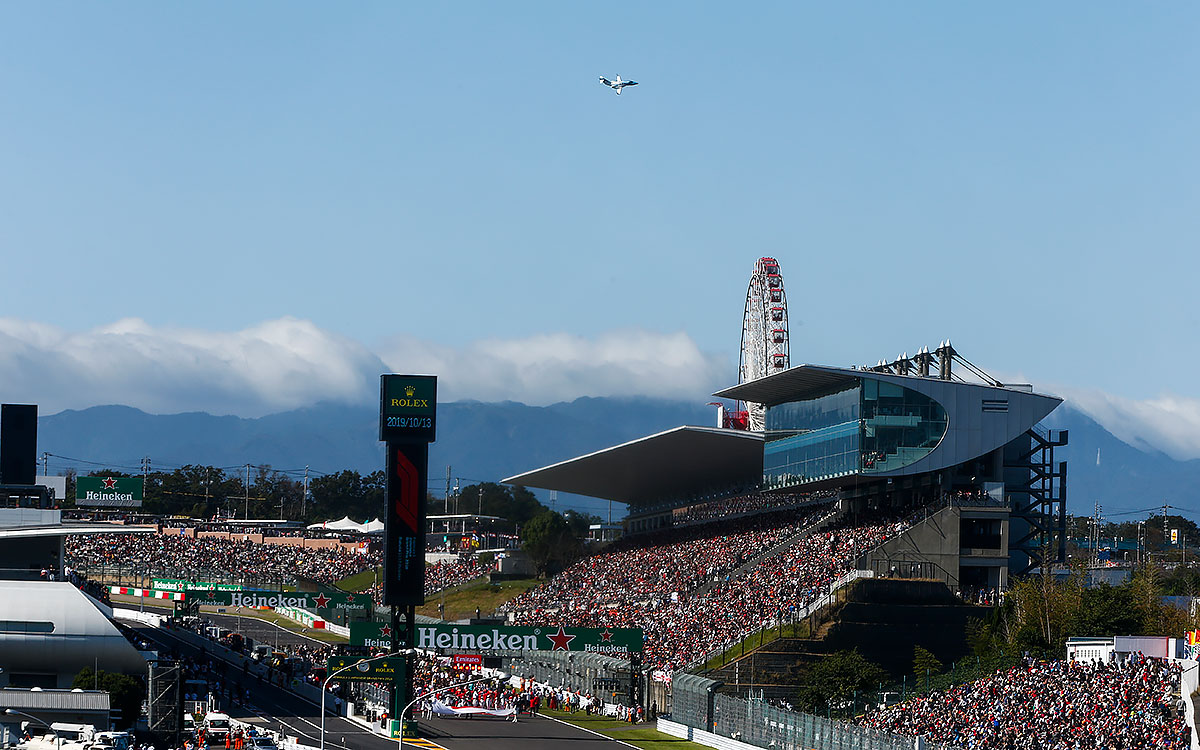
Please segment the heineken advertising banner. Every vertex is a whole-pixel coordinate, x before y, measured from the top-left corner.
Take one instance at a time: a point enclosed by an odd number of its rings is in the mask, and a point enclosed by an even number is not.
[[[560,626],[520,627],[504,627],[439,624],[429,625],[417,624],[417,641],[415,647],[423,649],[447,648],[473,651],[490,650],[554,650],[577,651],[614,655],[622,655],[643,650],[643,633],[642,629],[568,628]],[[350,644],[381,648],[392,648],[392,627],[382,622],[351,622],[350,627]]]
[[[143,478],[93,477],[79,476],[76,480],[76,505],[98,507],[141,507],[143,499]]]
[[[358,657],[332,657],[327,662],[327,675],[332,675],[335,671],[351,666],[335,676],[332,680],[383,682],[392,682],[401,680],[405,674],[405,657],[386,658],[367,662]]]
[[[153,578],[152,583],[152,588],[170,591],[191,591],[201,592],[210,590],[229,591],[241,591],[244,587],[239,584],[200,582],[177,579],[167,579]]]
[[[200,605],[244,607],[292,607],[302,609],[366,610],[370,605],[370,594],[336,593],[332,594],[300,592],[244,591],[221,591],[211,590],[191,590],[187,592],[188,600]]]

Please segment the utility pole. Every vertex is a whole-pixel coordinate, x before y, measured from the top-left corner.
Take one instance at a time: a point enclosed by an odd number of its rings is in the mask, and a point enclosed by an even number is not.
[[[482,505],[483,491],[483,487],[482,482],[478,488],[478,515],[482,516]]]
[[[247,463],[245,467],[246,476],[244,490],[245,488],[245,512],[244,519],[248,520],[249,518],[248,510],[249,490],[249,481],[250,465]]]
[[[305,470],[302,497],[302,503],[301,518],[305,519],[305,505],[307,497],[309,485],[309,466],[305,465]]]
[[[42,455],[43,471],[43,476],[48,476],[48,461],[49,453],[44,451]]]
[[[1164,534],[1163,539],[1164,551],[1164,555],[1163,559],[1165,564],[1167,558],[1167,554],[1169,534],[1168,526],[1167,511],[1170,506],[1164,502],[1163,507],[1163,528]]]
[[[145,498],[147,480],[151,461],[149,456],[147,456],[142,459],[143,484],[142,493]]]
[[[452,466],[447,464],[446,471],[446,488],[444,500],[444,515],[449,515],[449,503],[451,488],[451,480]]]

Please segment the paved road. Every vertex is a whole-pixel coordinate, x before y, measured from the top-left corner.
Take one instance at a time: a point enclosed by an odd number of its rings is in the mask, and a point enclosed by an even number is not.
[[[420,721],[422,733],[439,746],[452,750],[559,750],[565,747],[575,750],[612,750],[619,746],[612,741],[544,717],[523,718],[517,723],[493,719],[437,719]],[[298,738],[301,744],[316,746],[320,744],[320,713],[318,707],[278,686],[250,681],[251,698],[249,707],[236,707],[228,712],[233,718]],[[335,750],[398,750],[396,741],[384,738],[349,720],[327,714],[325,747]],[[198,649],[172,636],[171,631],[131,624],[141,637],[195,657]]]
[[[255,642],[272,645],[279,644],[295,644],[313,646],[322,646],[330,644],[278,626],[266,621],[252,617],[243,617],[235,615],[204,612],[200,615],[216,624],[252,638]]]
[[[259,642],[272,645],[279,644],[328,645],[322,641],[251,616],[238,616],[236,608],[229,607],[225,614],[202,610],[201,616],[213,622],[236,632],[240,632]],[[123,605],[135,609],[140,602],[137,598],[118,595],[113,595],[112,599],[114,603]],[[174,609],[169,605],[146,604],[144,610],[159,614],[170,614]]]

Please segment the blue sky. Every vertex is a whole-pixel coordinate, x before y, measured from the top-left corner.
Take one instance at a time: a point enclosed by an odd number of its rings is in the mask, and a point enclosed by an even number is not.
[[[139,405],[167,411],[187,364],[212,359],[188,387],[220,391],[222,353],[235,349],[249,372],[226,389],[299,389],[293,401],[358,392],[376,368],[443,370],[457,396],[529,399],[628,389],[690,396],[734,380],[746,280],[759,255],[780,259],[790,300],[793,362],[867,363],[949,338],[972,360],[996,372],[1127,409],[1153,404],[1163,420],[1182,407],[1200,435],[1195,258],[1200,226],[1200,107],[1196,95],[1200,6],[1192,3],[820,4],[615,3],[280,3],[10,3],[0,6],[0,242],[10,287],[0,308],[0,369],[22,398],[81,407],[93,376],[130,379],[162,396]],[[290,377],[264,379],[255,352],[283,352],[309,363]],[[188,406],[246,413],[292,404],[256,397]],[[642,82],[617,98],[596,79],[618,74]],[[344,381],[320,369],[346,351]],[[116,385],[92,398],[122,398]],[[535,350],[533,366],[515,361]]]

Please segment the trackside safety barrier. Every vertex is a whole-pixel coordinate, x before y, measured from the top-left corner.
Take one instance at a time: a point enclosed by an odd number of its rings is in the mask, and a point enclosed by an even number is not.
[[[776,748],[783,750],[915,750],[958,750],[950,746],[885,732],[773,706],[761,700],[750,700],[717,692],[722,683],[697,676],[677,674],[673,686],[673,710],[668,722],[659,721],[659,731],[723,750],[742,750],[747,747]]]

